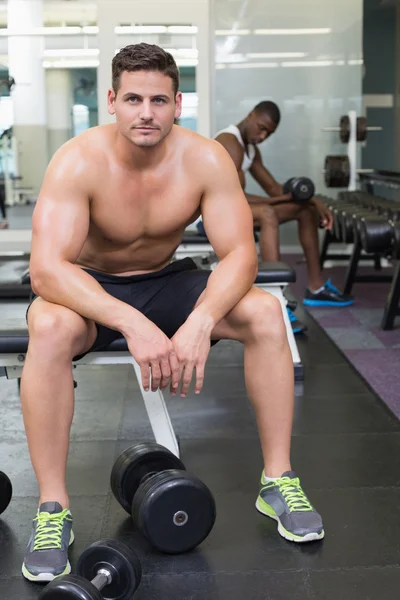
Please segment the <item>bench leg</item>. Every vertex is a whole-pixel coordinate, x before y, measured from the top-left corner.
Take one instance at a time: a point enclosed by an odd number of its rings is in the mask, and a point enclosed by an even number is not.
[[[301,361],[296,342],[286,309],[286,300],[283,294],[282,288],[279,286],[261,286],[264,290],[278,298],[281,304],[287,335],[293,361],[296,381],[302,381],[304,378],[304,369]]]
[[[146,392],[142,385],[140,367],[133,359],[132,362],[144,402],[152,429],[156,442],[170,450],[175,455],[179,458],[179,449],[178,444],[170,418],[165,402],[163,394],[161,390]]]

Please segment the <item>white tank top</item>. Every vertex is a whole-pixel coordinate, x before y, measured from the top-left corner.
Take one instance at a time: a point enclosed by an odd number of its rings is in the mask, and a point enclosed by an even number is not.
[[[255,157],[256,151],[255,146],[250,144],[248,145],[247,150],[248,154],[246,153],[246,149],[240,132],[238,128],[234,125],[230,125],[217,133],[214,137],[214,139],[221,134],[226,133],[233,134],[237,139],[244,150],[243,159],[241,169],[244,173],[248,171],[252,165]]]

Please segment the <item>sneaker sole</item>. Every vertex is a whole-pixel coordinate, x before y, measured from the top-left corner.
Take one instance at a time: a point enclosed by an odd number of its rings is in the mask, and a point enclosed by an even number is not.
[[[32,575],[27,569],[24,562],[22,568],[22,573],[24,577],[28,580],[32,582],[50,582],[57,578],[71,573],[71,565],[68,559],[65,570],[60,574],[56,576],[50,573],[42,573],[39,575]],[[71,530],[71,536],[69,546],[71,546],[74,541],[74,534]]]
[[[255,507],[262,514],[278,522],[278,531],[281,536],[287,540],[297,543],[302,543],[319,540],[323,539],[325,534],[323,529],[321,533],[312,532],[304,536],[296,536],[287,531],[282,525],[280,520],[278,516],[270,514],[264,511],[260,506],[257,499]]]
[[[313,300],[303,299],[303,304],[307,306],[320,307],[328,306],[331,307],[343,307],[350,306],[354,304],[354,300],[343,302],[324,301],[318,300]]]

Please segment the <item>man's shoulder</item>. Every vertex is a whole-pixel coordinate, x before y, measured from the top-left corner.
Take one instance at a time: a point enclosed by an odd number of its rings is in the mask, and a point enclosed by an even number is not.
[[[107,125],[97,126],[88,129],[77,135],[64,144],[65,147],[71,150],[85,149],[86,150],[99,150],[110,141],[110,139],[115,128],[115,124],[111,124]]]
[[[228,129],[222,130],[215,135],[214,139],[219,143],[225,147],[229,151],[235,151],[236,154],[239,153],[243,155],[244,153],[244,148],[233,131],[229,131]]]
[[[105,155],[104,149],[109,147],[110,135],[105,128],[109,126],[101,126],[92,128],[72,138],[62,145],[54,154],[48,166],[47,173],[53,178],[59,179],[68,178],[86,185],[104,166],[104,161],[102,157]]]
[[[82,161],[82,166],[89,163],[91,159],[98,157],[103,153],[103,149],[109,147],[110,131],[107,125],[91,128],[73,137],[62,145],[53,156],[53,162],[57,162]]]
[[[215,139],[211,139],[190,130],[179,128],[180,130],[179,134],[183,143],[184,152],[185,156],[191,161],[192,159],[201,160],[203,164],[209,159],[213,160],[217,159],[224,151],[220,144]]]

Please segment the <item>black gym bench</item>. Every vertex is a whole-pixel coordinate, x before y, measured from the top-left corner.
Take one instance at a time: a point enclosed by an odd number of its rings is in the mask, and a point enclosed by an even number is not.
[[[96,365],[129,364],[133,365],[155,439],[158,443],[172,451],[175,455],[179,457],[179,449],[177,441],[162,392],[159,390],[155,392],[144,390],[141,381],[140,368],[128,350],[125,338],[119,338],[106,347],[88,354],[80,360],[73,363],[73,369],[81,366]],[[295,270],[284,263],[279,262],[262,264],[255,284],[278,298],[281,303],[294,364],[294,375],[296,380],[303,380],[303,369],[285,307],[286,301],[283,296],[282,288],[296,279]],[[0,376],[5,376],[9,379],[20,379],[28,347],[28,331],[25,327],[19,330],[0,330]]]

